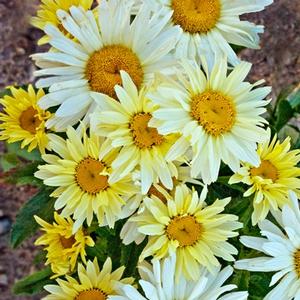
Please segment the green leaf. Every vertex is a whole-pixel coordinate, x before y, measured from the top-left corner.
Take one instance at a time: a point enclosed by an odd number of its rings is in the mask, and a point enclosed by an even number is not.
[[[283,127],[278,134],[278,138],[281,140],[283,140],[287,137],[290,137],[292,145],[296,144],[299,137],[299,129],[291,125],[287,125]]]
[[[49,222],[53,220],[54,204],[54,200],[49,197],[50,192],[47,188],[43,188],[32,198],[23,206],[21,210],[17,216],[16,220],[12,228],[11,237],[11,244],[13,248],[17,247],[27,238],[31,236],[38,230],[39,226],[36,222],[33,216],[36,215]]]
[[[42,187],[43,185],[43,181],[35,177],[34,176],[35,171],[37,171],[38,165],[41,163],[37,162],[31,162],[33,163],[23,164],[22,165],[17,167],[7,179],[6,181],[12,184],[23,185],[28,184],[34,186]]]
[[[95,241],[95,243],[94,247],[87,247],[86,250],[87,254],[91,260],[95,257],[97,257],[98,261],[103,264],[109,254],[108,244],[108,240],[105,238],[97,237]]]
[[[277,131],[277,132],[287,124],[294,115],[294,111],[289,102],[285,100],[281,100],[277,107],[276,114],[276,118],[275,127]]]
[[[21,143],[19,142],[15,142],[17,143],[13,143],[7,144],[7,152],[9,153],[13,153],[19,157],[31,161],[41,161],[41,156],[40,152],[36,149],[32,150],[34,151],[29,152],[25,149],[21,149]]]
[[[8,89],[4,89],[0,91],[0,98],[3,98],[5,96],[11,96],[11,94],[10,89],[6,88]]]
[[[244,291],[249,289],[250,276],[250,272],[249,271],[241,270],[235,270],[230,281],[231,284],[235,284],[238,288],[240,290],[244,290]]]
[[[300,112],[300,88],[297,89],[288,96],[288,100],[292,108],[296,110],[298,112]]]
[[[258,299],[262,300],[270,290],[269,284],[270,284],[272,273],[264,272],[252,272],[251,275],[249,283],[249,289],[248,289],[250,296],[249,294],[249,299],[253,299],[251,300]]]
[[[0,161],[0,165],[4,172],[7,172],[14,168],[18,165],[19,161],[17,157],[14,153],[6,153],[2,155],[1,156]]]
[[[31,295],[36,294],[42,291],[44,286],[48,284],[54,283],[54,281],[49,279],[53,274],[50,267],[48,267],[44,269],[26,277],[23,279],[17,282],[13,287],[13,293],[17,295],[22,294],[27,295]]]
[[[121,252],[120,265],[122,265],[126,267],[124,274],[124,277],[131,277],[138,278],[139,276],[137,266],[140,254],[141,254],[147,243],[148,239],[146,237],[145,239],[140,245],[136,245],[134,242],[127,246],[123,244],[121,246]]]

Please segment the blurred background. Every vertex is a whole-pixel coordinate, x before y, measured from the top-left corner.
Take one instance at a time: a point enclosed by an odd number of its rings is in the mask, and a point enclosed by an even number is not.
[[[242,58],[254,64],[252,71],[248,79],[253,82],[263,78],[273,87],[273,98],[277,97],[281,90],[286,87],[299,85],[300,79],[300,0],[275,0],[274,4],[261,13],[253,14],[244,17],[246,19],[265,26],[265,32],[262,37],[261,50],[243,50],[240,54]],[[23,85],[34,81],[33,72],[35,68],[29,56],[33,53],[46,50],[36,46],[36,42],[41,36],[40,32],[32,27],[29,22],[31,17],[35,12],[39,4],[39,0],[0,0],[0,93],[6,86],[14,84]],[[15,281],[34,271],[33,261],[37,251],[33,245],[34,238],[26,242],[18,250],[12,250],[8,244],[10,227],[19,209],[26,200],[35,193],[35,188],[28,186],[16,186],[5,183],[4,178],[8,175],[0,166],[0,300],[9,300],[14,299],[18,300],[35,299],[39,298],[12,295],[10,289]],[[0,143],[0,160],[6,150],[3,143]]]

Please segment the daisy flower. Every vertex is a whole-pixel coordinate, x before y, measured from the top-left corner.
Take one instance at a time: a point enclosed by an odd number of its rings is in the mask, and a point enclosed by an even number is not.
[[[110,258],[106,259],[101,271],[96,258],[95,258],[93,262],[88,260],[86,268],[81,264],[78,264],[78,279],[66,275],[66,280],[57,279],[57,285],[47,285],[43,288],[51,294],[41,299],[45,300],[106,300],[112,295],[119,295],[119,290],[118,286],[121,284],[133,284],[133,278],[127,278],[121,279],[124,271],[125,267],[121,267],[112,272],[112,262]]]
[[[174,185],[172,190],[166,189],[163,184],[159,182],[152,184],[150,188],[147,193],[148,197],[154,196],[160,199],[163,203],[167,203],[168,199],[172,199],[175,195],[176,187],[182,184],[189,183],[202,187],[200,199],[205,199],[208,191],[206,186],[202,183],[200,179],[192,179],[190,176],[190,166],[183,166],[179,163],[175,161],[177,178],[173,177],[173,181]],[[133,218],[141,211],[145,210],[143,202],[140,207],[138,212],[130,217],[126,222],[122,228],[120,234],[123,244],[127,245],[133,242],[137,244],[142,243],[146,236],[138,231],[138,227],[137,223],[133,221]],[[133,176],[136,182],[136,184],[140,185],[140,172],[134,172]]]
[[[268,220],[264,220],[258,224],[262,234],[264,238],[258,237],[245,236],[241,237],[241,242],[248,247],[264,253],[267,256],[240,260],[235,263],[235,268],[257,272],[276,272],[273,276],[270,285],[274,288],[265,296],[264,300],[279,299],[290,300],[295,299],[300,299],[300,236],[299,232],[300,224],[300,213],[298,200],[296,195],[292,191],[290,195],[292,206],[286,205],[283,207],[282,212],[276,212],[274,215],[280,226],[279,227]]]
[[[261,161],[260,165],[256,167],[248,163],[242,163],[242,167],[231,177],[229,183],[235,183],[242,182],[251,186],[245,193],[244,196],[247,197],[254,193],[254,198],[253,202],[254,210],[252,217],[252,222],[254,225],[266,218],[267,215],[271,208],[277,210],[290,202],[289,201],[288,192],[293,191],[299,195],[300,195],[300,170],[297,166],[300,160],[300,150],[294,150],[290,151],[290,137],[286,138],[282,143],[278,140],[276,134],[271,140],[271,132],[269,129],[268,132],[269,138],[264,143],[259,144],[257,152]]]
[[[251,64],[244,62],[235,67],[231,73],[227,76],[227,60],[221,57],[215,64],[211,72],[207,70],[206,60],[202,60],[205,75],[198,64],[185,61],[182,64],[184,71],[183,75],[178,69],[178,82],[162,84],[147,96],[160,107],[153,114],[154,118],[149,125],[157,127],[159,134],[164,135],[174,133],[178,133],[182,135],[172,147],[166,157],[167,161],[171,161],[183,155],[192,145],[191,177],[196,177],[199,173],[204,183],[209,184],[217,180],[221,162],[222,161],[234,171],[238,170],[240,166],[240,161],[245,161],[259,167],[259,157],[256,151],[258,142],[263,142],[267,135],[262,127],[266,122],[260,115],[267,111],[264,107],[270,102],[262,100],[270,93],[270,87],[252,89],[262,82],[252,84],[243,81],[250,70]]]
[[[89,138],[83,129],[81,134],[70,126],[67,131],[67,138],[66,140],[56,135],[50,135],[50,144],[52,149],[57,155],[50,154],[43,155],[42,158],[48,164],[39,166],[39,170],[34,175],[43,180],[45,185],[57,187],[57,189],[50,195],[56,198],[55,205],[56,210],[62,209],[61,215],[67,217],[72,215],[75,222],[73,228],[73,234],[78,230],[86,219],[88,226],[90,226],[95,213],[100,226],[108,224],[112,228],[114,225],[115,221],[124,216],[122,210],[123,206],[127,207],[131,207],[138,189],[133,183],[130,176],[117,180],[111,183],[111,163],[116,157],[119,149],[112,149],[110,141],[97,137],[91,132]],[[132,198],[130,202],[128,198]]]
[[[40,88],[36,93],[32,85],[29,85],[27,91],[21,88],[17,88],[11,87],[10,89],[11,95],[5,95],[0,101],[0,103],[3,107],[3,112],[0,112],[0,140],[6,140],[8,143],[12,143],[22,141],[21,148],[28,147],[29,152],[38,147],[41,153],[44,153],[46,148],[48,147],[48,135],[45,126],[45,122],[51,117],[51,113],[40,108],[37,103],[39,99],[45,95],[44,91]]]
[[[264,27],[256,25],[247,21],[240,21],[240,15],[247,13],[262,11],[267,6],[273,3],[273,0],[250,0],[246,1],[240,0],[235,1],[229,0],[207,0],[203,1],[195,0],[151,0],[153,14],[167,14],[172,12],[172,18],[169,22],[169,27],[180,26],[183,32],[176,48],[176,57],[183,58],[196,59],[203,55],[209,58],[221,56],[225,54],[228,58],[230,64],[235,65],[239,63],[239,59],[230,44],[256,49],[259,48],[259,34],[264,32]]]
[[[91,126],[96,134],[107,137],[111,142],[112,147],[122,147],[112,165],[113,170],[112,174],[113,180],[127,175],[138,167],[141,173],[141,185],[142,193],[146,194],[153,183],[160,181],[167,189],[172,189],[173,185],[173,179],[175,166],[172,161],[166,162],[165,157],[170,148],[177,138],[175,134],[165,135],[159,134],[156,128],[150,127],[148,124],[155,108],[152,102],[146,96],[146,89],[144,88],[139,92],[134,82],[126,72],[121,71],[122,82],[123,87],[117,85],[115,89],[119,102],[109,98],[105,99],[101,99],[101,95],[95,93],[93,96],[99,104],[97,111],[91,115]]]
[[[175,195],[173,199],[168,200],[166,205],[158,198],[153,195],[144,199],[145,209],[133,219],[138,225],[138,230],[149,237],[148,243],[141,254],[140,261],[152,255],[156,258],[160,259],[166,257],[169,253],[176,252],[177,256],[176,270],[177,274],[183,274],[188,279],[197,280],[200,276],[199,266],[205,266],[212,272],[213,267],[221,265],[216,257],[220,257],[227,261],[234,261],[232,254],[237,254],[237,250],[227,242],[228,238],[237,236],[239,234],[233,231],[243,226],[238,221],[238,216],[227,214],[220,214],[224,209],[226,205],[230,202],[230,198],[215,201],[212,205],[206,206],[205,202],[199,199],[196,191],[190,191],[187,186],[181,185],[176,188]]]
[[[51,265],[52,272],[56,275],[52,277],[57,277],[72,272],[75,268],[79,256],[84,263],[86,263],[86,254],[85,247],[88,246],[93,247],[94,243],[93,239],[85,233],[83,229],[79,228],[76,234],[72,234],[73,222],[71,218],[64,218],[55,212],[54,217],[55,222],[51,225],[37,216],[34,216],[37,223],[41,226],[41,230],[44,231],[43,235],[35,241],[35,245],[39,245],[46,246],[45,249],[47,252],[47,258],[46,265]]]
[[[116,297],[112,295],[111,300],[179,300],[231,300],[246,300],[248,293],[246,292],[233,292],[221,295],[237,287],[232,284],[223,286],[224,282],[232,275],[233,271],[232,267],[228,266],[220,272],[220,268],[215,268],[212,274],[205,270],[201,270],[201,277],[196,281],[187,280],[181,273],[177,281],[176,276],[176,256],[172,254],[172,256],[160,261],[158,260],[153,260],[151,265],[144,261],[139,267],[141,279],[139,282],[142,289],[146,297],[143,297],[135,288],[130,285],[123,285],[122,290],[124,295]]]
[[[46,25],[45,31],[50,37],[50,44],[55,51],[33,55],[33,59],[42,70],[35,72],[35,76],[47,76],[36,83],[38,87],[49,87],[49,94],[39,101],[42,108],[58,106],[54,118],[47,122],[47,126],[55,125],[56,130],[65,130],[68,125],[73,125],[85,116],[84,120],[88,123],[89,115],[97,105],[91,96],[93,92],[99,93],[99,97],[105,99],[109,96],[116,97],[114,86],[122,83],[120,73],[122,69],[129,74],[139,89],[152,78],[154,73],[160,71],[168,71],[174,64],[173,58],[169,53],[174,48],[180,34],[179,27],[170,28],[166,29],[166,24],[171,17],[171,12],[162,18],[152,14],[148,3],[143,4],[133,22],[131,22],[131,12],[133,1],[112,0],[108,1],[104,0],[99,5],[98,10],[99,18],[96,19],[92,11],[85,11],[80,7],[71,6],[70,13],[59,9],[57,15],[65,30],[77,39],[73,40],[67,37],[53,25]]]
[[[81,6],[85,10],[89,10],[92,6],[94,0],[41,0],[41,3],[37,12],[37,16],[32,18],[31,23],[34,26],[42,30],[45,28],[48,23],[52,24],[58,28],[63,33],[67,33],[58,17],[57,18],[56,12],[60,9],[67,11],[73,6]],[[38,41],[38,46],[49,42],[49,37],[46,35]]]

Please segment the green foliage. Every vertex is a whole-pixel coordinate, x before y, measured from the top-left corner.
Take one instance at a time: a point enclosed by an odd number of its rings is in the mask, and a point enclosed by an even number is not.
[[[289,102],[291,106],[295,111],[299,113],[300,111],[300,88],[298,88],[296,89],[288,95],[288,98],[287,96]]]
[[[53,218],[54,204],[54,200],[49,197],[50,192],[47,188],[42,188],[39,192],[24,205],[17,216],[16,220],[12,228],[11,237],[11,244],[13,248],[17,247],[27,238],[33,235],[37,231],[39,227],[35,220],[33,216],[37,215],[46,221],[51,221]]]
[[[34,176],[34,174],[37,170],[38,166],[41,162],[31,162],[33,163],[23,164],[22,165],[16,167],[12,174],[7,177],[6,181],[9,183],[19,185],[30,185],[34,186],[41,187],[43,186],[43,182],[39,179]]]
[[[249,300],[262,300],[270,290],[269,283],[270,285],[271,277],[271,273],[266,272],[265,274],[264,272],[256,273],[252,272],[250,277],[249,284]]]
[[[31,295],[39,293],[42,291],[44,286],[48,284],[54,283],[54,280],[50,280],[49,278],[53,275],[50,267],[48,267],[44,269],[26,277],[23,279],[19,281],[13,286],[13,290],[14,294],[18,295],[22,294],[27,295]]]
[[[29,152],[25,149],[21,149],[21,143],[19,142],[15,142],[17,143],[13,143],[7,144],[7,152],[9,153],[13,153],[20,158],[22,158],[29,161],[41,161],[41,157],[40,153],[38,149],[35,149],[30,152]]]
[[[100,227],[96,228],[92,234],[95,241],[95,247],[87,247],[87,253],[89,258],[93,259],[95,256],[102,265],[108,257],[112,258],[114,268],[118,268],[120,266],[125,266],[126,268],[124,274],[125,277],[129,277],[132,276],[137,278],[139,276],[137,272],[137,267],[138,259],[147,242],[147,239],[139,245],[132,243],[130,245],[126,246],[123,244],[120,238],[120,232],[124,224],[124,221],[120,221],[116,223],[114,230],[107,227]]]
[[[40,152],[36,149],[31,152],[29,152],[25,149],[21,149],[21,145],[20,141],[15,143],[11,143],[6,145],[7,153],[2,154],[0,158],[0,167],[4,170],[2,171],[7,172],[14,168],[18,167],[21,169],[26,161],[37,162],[37,161],[41,161],[41,157]]]
[[[294,115],[295,112],[290,104],[287,100],[281,100],[277,106],[276,115],[276,120],[274,124],[276,131],[279,132],[290,120]]]
[[[0,158],[0,165],[4,172],[8,172],[10,170],[14,168],[18,165],[19,161],[18,157],[13,153],[4,153]]]

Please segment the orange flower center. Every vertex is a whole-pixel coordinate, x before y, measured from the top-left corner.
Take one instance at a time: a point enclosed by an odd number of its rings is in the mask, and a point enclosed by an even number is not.
[[[236,113],[234,105],[229,97],[225,96],[218,92],[209,90],[197,95],[192,97],[191,102],[191,115],[204,129],[208,134],[215,136],[219,136],[225,133],[230,131],[234,124],[236,119]]]
[[[132,119],[130,124],[130,128],[132,131],[134,141],[137,146],[141,149],[150,148],[154,146],[157,146],[162,144],[164,140],[163,136],[159,134],[156,128],[148,127],[149,122],[152,117],[152,115],[148,113],[140,113],[135,115]]]
[[[189,215],[187,216],[177,216],[172,219],[168,225],[167,224],[166,231],[167,237],[171,240],[176,240],[179,242],[179,246],[181,247],[190,246],[194,245],[201,237],[201,234],[203,231],[202,225],[198,222],[194,216]]]
[[[76,175],[75,175],[77,183],[83,191],[92,194],[96,194],[101,191],[106,189],[109,185],[108,184],[108,176],[104,175],[99,175],[103,170],[105,166],[102,162],[92,158],[85,158],[77,165],[76,170]]]
[[[74,236],[72,236],[69,238],[65,238],[64,236],[60,236],[60,241],[63,248],[66,249],[72,248],[72,247],[76,242],[76,240]]]
[[[144,79],[144,75],[140,60],[132,50],[121,45],[112,45],[110,46],[106,46],[96,52],[90,57],[86,67],[86,74],[91,90],[96,92],[103,93],[113,98],[116,98],[116,94],[114,88],[117,85],[122,85],[122,80],[120,74],[120,70],[126,71],[130,76],[138,89],[142,84]]]
[[[221,5],[220,0],[172,0],[172,4],[171,6],[174,11],[173,16],[173,21],[176,25],[180,25],[184,31],[194,34],[199,33],[199,34],[208,32],[215,27],[221,15]]]
[[[93,290],[84,291],[79,294],[75,299],[76,300],[105,300],[107,299],[107,295],[102,291],[98,289],[91,289]]]
[[[259,176],[265,179],[271,179],[274,183],[278,178],[278,171],[276,167],[269,161],[267,160],[263,160],[258,168],[251,168],[250,173],[253,176]]]
[[[31,134],[35,134],[38,128],[42,122],[38,117],[38,111],[32,107],[29,107],[29,108],[22,112],[19,118],[20,126],[23,129],[31,133]]]

